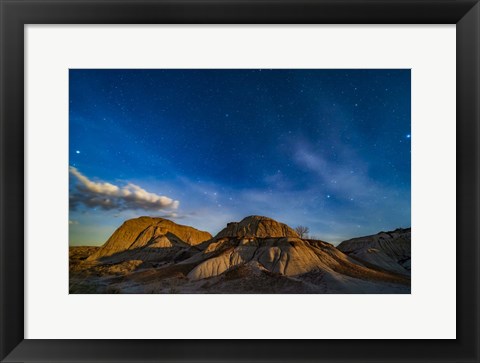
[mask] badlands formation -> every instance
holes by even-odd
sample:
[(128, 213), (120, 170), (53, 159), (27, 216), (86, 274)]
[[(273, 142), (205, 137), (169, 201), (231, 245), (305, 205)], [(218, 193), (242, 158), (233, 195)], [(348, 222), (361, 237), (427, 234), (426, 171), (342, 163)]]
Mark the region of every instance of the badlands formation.
[(161, 218), (142, 217), (127, 221), (117, 229), (102, 247), (70, 247), (70, 293), (410, 293), (410, 229), (401, 229), (391, 232), (344, 241), (337, 247), (324, 241), (301, 238), (292, 228), (267, 217), (249, 216), (238, 222), (230, 223), (214, 237), (208, 233)]
[(198, 230), (192, 227), (180, 225), (168, 220), (160, 218), (144, 217), (128, 220), (121, 225), (100, 249), (88, 257), (86, 261), (94, 261), (98, 260), (111, 263), (129, 260), (158, 261), (173, 258), (177, 253), (182, 251), (191, 246), (194, 246), (211, 238), (210, 233)]
[(393, 271), (405, 275), (410, 275), (411, 247), (411, 228), (400, 229), (390, 232), (381, 232), (375, 235), (351, 239), (341, 243), (337, 248), (350, 256), (366, 263), (371, 264), (389, 271)]

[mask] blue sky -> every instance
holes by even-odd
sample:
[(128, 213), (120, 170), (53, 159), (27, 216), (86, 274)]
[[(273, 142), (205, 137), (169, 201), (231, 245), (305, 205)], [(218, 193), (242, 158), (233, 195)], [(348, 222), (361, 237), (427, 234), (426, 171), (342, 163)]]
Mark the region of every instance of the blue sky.
[(125, 219), (145, 215), (160, 216), (216, 234), (227, 222), (240, 220), (249, 215), (265, 215), (292, 226), (307, 225), (314, 236), (335, 243), (353, 237), (410, 226), (411, 202), (410, 70), (70, 70), (70, 245), (101, 245)]

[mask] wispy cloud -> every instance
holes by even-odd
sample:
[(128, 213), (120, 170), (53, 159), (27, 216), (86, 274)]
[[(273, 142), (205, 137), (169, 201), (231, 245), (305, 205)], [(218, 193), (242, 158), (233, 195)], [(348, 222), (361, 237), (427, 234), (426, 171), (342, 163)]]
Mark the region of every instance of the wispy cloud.
[[(368, 162), (356, 155), (354, 151), (346, 145), (336, 144), (337, 161), (333, 162), (330, 158), (325, 157), (323, 153), (315, 150), (314, 145), (304, 142), (295, 145), (292, 157), (295, 163), (306, 172), (311, 173), (317, 181), (311, 185), (310, 195), (319, 195), (329, 204), (323, 216), (323, 225), (328, 228), (324, 229), (319, 225), (320, 229), (337, 236), (333, 241), (341, 241), (340, 237), (346, 237), (379, 232), (378, 230), (387, 228), (405, 227), (410, 225), (410, 202), (408, 189), (400, 192), (398, 187), (392, 187), (378, 179), (370, 176)], [(334, 204), (328, 203), (335, 200)]]
[(179, 206), (179, 201), (173, 199), (168, 197), (149, 192), (136, 184), (129, 183), (122, 187), (106, 182), (94, 182), (84, 175), (75, 167), (70, 167), (69, 171), (76, 181), (70, 193), (70, 208), (74, 210), (81, 205), (91, 208), (100, 208), (106, 210), (132, 210), (159, 211), (167, 211), (176, 210)]
[[(367, 166), (358, 158), (356, 158), (350, 154), (348, 160), (340, 160), (337, 162), (331, 162), (320, 153), (312, 151), (308, 145), (303, 144), (296, 147), (294, 155), (294, 161), (301, 167), (315, 174), (319, 179), (317, 183), (321, 184), (326, 192), (338, 193), (345, 199), (372, 197), (373, 194), (377, 196), (387, 191), (378, 183), (367, 176)], [(346, 149), (341, 152), (347, 153)]]

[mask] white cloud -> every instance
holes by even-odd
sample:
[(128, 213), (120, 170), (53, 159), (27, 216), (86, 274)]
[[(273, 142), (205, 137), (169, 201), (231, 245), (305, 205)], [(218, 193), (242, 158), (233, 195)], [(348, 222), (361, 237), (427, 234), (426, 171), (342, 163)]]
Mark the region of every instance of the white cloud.
[(79, 205), (83, 205), (92, 208), (98, 207), (107, 210), (119, 210), (140, 209), (150, 211), (162, 211), (176, 209), (179, 207), (179, 202), (168, 197), (149, 192), (137, 185), (130, 183), (122, 187), (106, 182), (93, 182), (74, 167), (70, 167), (70, 173), (75, 177), (77, 182), (74, 186), (70, 193), (70, 207), (75, 210)]

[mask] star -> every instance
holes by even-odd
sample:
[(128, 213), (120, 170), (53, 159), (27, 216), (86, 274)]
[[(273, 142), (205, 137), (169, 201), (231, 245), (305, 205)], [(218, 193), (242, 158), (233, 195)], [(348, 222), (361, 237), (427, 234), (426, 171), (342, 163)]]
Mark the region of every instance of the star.
[[(197, 213), (186, 217), (185, 224), (211, 231), (220, 230), (226, 224), (252, 214), (267, 215), (288, 224), (308, 224), (312, 232), (335, 238), (358, 237), (357, 224), (367, 231), (377, 232), (395, 225), (407, 225), (410, 221), (411, 132), (410, 123), (410, 70), (391, 70), (395, 76), (389, 77), (384, 70), (252, 70), (118, 70), (105, 72), (84, 70), (71, 70), (70, 105), (70, 162), (100, 182), (122, 185), (133, 182), (145, 189), (161, 192), (168, 198), (178, 199), (183, 213)], [(116, 224), (112, 216), (90, 221), (99, 232), (104, 224)], [(90, 146), (84, 158), (75, 146)], [(78, 210), (72, 205), (72, 218), (91, 205), (83, 206)], [(150, 216), (157, 211), (127, 211)], [(377, 222), (378, 216), (384, 216), (386, 223)], [(79, 184), (69, 183), (73, 193)], [(337, 224), (329, 231), (331, 220)]]

